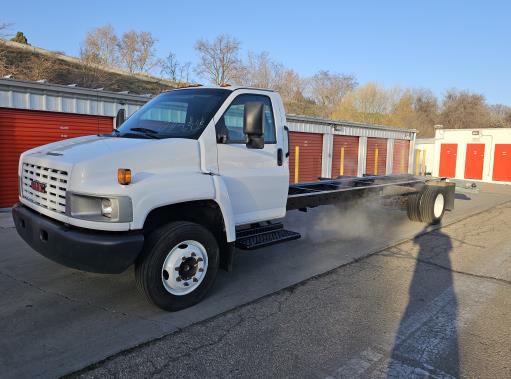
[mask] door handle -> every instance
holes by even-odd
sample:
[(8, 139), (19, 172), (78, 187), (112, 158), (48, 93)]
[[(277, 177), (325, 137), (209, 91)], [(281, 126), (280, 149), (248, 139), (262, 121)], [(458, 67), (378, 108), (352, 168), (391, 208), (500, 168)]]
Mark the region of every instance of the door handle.
[(282, 166), (283, 164), (283, 150), (282, 148), (278, 148), (277, 153), (277, 162), (278, 166)]
[(284, 126), (284, 129), (286, 133), (287, 138), (287, 147), (286, 158), (289, 157), (290, 153), (290, 141), (289, 139), (290, 135), (289, 128), (286, 126)]

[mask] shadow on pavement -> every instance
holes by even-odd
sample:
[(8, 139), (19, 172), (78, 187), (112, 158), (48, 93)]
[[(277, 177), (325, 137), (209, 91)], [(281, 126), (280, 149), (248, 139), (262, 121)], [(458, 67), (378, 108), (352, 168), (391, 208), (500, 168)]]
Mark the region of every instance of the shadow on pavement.
[[(458, 305), (453, 283), (450, 254), (453, 248), (451, 238), (439, 229), (431, 232), (431, 226), (426, 226), (423, 231), (416, 235), (413, 240), (419, 247), (415, 268), (409, 289), (409, 298), (407, 306), (399, 325), (387, 370), (387, 378), (421, 377), (459, 377), (459, 371), (458, 332), (457, 327)], [(430, 262), (434, 258), (434, 266), (442, 266), (442, 269), (423, 262)], [(431, 301), (425, 302), (425, 298), (431, 298)]]
[(460, 193), (455, 193), (455, 199), (460, 200), (471, 200), (471, 197), (467, 196), (466, 194)]

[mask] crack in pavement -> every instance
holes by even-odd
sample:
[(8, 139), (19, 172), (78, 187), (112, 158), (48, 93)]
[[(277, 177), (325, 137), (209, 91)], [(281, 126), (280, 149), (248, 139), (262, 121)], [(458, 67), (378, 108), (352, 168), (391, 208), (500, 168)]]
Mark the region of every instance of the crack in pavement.
[(419, 259), (412, 256), (401, 255), (381, 253), (379, 253), (376, 255), (387, 258), (406, 259), (413, 260), (417, 262), (432, 266), (454, 273), (468, 276), (485, 280), (489, 280), (497, 282), (503, 284), (511, 286), (511, 281), (505, 279), (489, 276), (478, 274), (462, 271), (456, 270), (437, 263), (422, 259)]

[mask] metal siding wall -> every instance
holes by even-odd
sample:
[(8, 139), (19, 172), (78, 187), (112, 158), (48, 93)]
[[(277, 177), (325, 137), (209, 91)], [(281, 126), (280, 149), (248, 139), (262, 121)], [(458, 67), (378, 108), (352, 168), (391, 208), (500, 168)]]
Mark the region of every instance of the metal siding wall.
[(409, 172), (410, 143), (410, 141), (404, 140), (394, 140), (393, 156), (392, 173), (397, 174), (404, 174)]
[(330, 120), (318, 118), (289, 115), (287, 118), (287, 124), (292, 131), (297, 131), (315, 133), (331, 133), (341, 135), (390, 139), (397, 139), (414, 140), (416, 134), (415, 130), (411, 130), (368, 124), (361, 124), (346, 122)]
[(74, 113), (114, 117), (119, 108), (125, 108), (127, 116), (131, 115), (144, 104), (151, 99), (151, 97), (138, 95), (97, 90), (76, 87), (34, 82), (0, 79), (0, 107), (56, 112)]
[(112, 117), (105, 117), (34, 111), (0, 108), (0, 176), (2, 180), (0, 184), (0, 208), (12, 206), (17, 201), (18, 195), (18, 161), (21, 153), (34, 147), (64, 139), (99, 133), (107, 133), (112, 131)]
[(359, 137), (335, 135), (333, 141), (333, 148), (331, 168), (332, 166), (331, 177), (335, 178), (341, 174), (341, 149), (344, 148), (343, 167), (343, 175), (348, 176), (357, 176), (358, 174), (359, 141)]
[[(323, 139), (321, 134), (293, 132), (290, 133), (290, 155), (289, 160), (290, 182), (295, 183), (295, 174), (296, 164), (298, 164), (298, 182), (317, 181), (322, 174), (322, 161)], [(296, 147), (299, 146), (299, 158), (297, 163), (296, 159)]]
[[(386, 173), (387, 139), (375, 138), (368, 138), (367, 141), (366, 172), (364, 172), (368, 175), (385, 175)], [(376, 161), (376, 151), (378, 151), (378, 156)], [(374, 171), (376, 166), (376, 172)]]

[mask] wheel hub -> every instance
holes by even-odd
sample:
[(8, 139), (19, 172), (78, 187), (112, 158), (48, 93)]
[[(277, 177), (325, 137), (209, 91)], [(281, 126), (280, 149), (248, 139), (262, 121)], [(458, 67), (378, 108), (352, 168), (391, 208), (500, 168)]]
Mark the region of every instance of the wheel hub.
[(199, 262), (193, 257), (188, 257), (190, 258), (185, 258), (185, 260), (181, 264), (178, 271), (180, 276), (182, 280), (187, 280), (192, 279), (197, 272), (198, 268), (198, 264)]
[(180, 296), (188, 294), (198, 287), (206, 275), (208, 264), (208, 258), (206, 250), (202, 244), (197, 241), (189, 240), (180, 243), (172, 248), (165, 259), (162, 268), (162, 283), (165, 289), (171, 294)]

